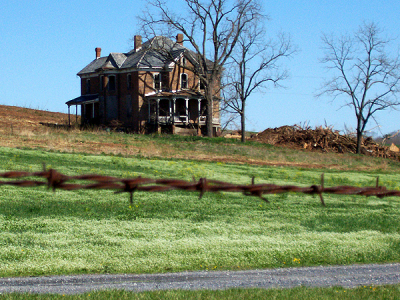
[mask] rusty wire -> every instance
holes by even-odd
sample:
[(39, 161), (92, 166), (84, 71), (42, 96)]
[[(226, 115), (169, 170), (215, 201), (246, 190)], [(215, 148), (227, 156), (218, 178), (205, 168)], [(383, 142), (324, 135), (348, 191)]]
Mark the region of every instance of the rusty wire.
[[(154, 179), (139, 177), (122, 179), (115, 177), (96, 174), (90, 174), (75, 176), (71, 176), (65, 175), (53, 169), (46, 170), (44, 165), (44, 170), (40, 172), (11, 171), (0, 174), (0, 178), (13, 180), (0, 181), (0, 185), (9, 185), (21, 187), (33, 187), (46, 185), (54, 191), (58, 189), (63, 190), (94, 189), (102, 189), (115, 190), (115, 193), (130, 193), (130, 203), (133, 203), (133, 195), (135, 191), (156, 192), (161, 192), (173, 190), (180, 190), (194, 192), (199, 192), (200, 198), (207, 192), (239, 192), (247, 196), (255, 196), (260, 198), (269, 203), (269, 201), (262, 195), (273, 194), (278, 194), (291, 192), (315, 195), (319, 195), (322, 206), (326, 206), (322, 194), (356, 195), (369, 196), (375, 196), (379, 198), (394, 196), (400, 197), (400, 191), (394, 190), (388, 190), (383, 186), (379, 186), (379, 176), (374, 187), (339, 186), (331, 187), (324, 187), (324, 174), (321, 175), (321, 181), (320, 185), (312, 185), (308, 187), (302, 187), (291, 185), (256, 184), (253, 177), (251, 184), (245, 185), (240, 185), (203, 178), (197, 180), (189, 181), (174, 179)], [(47, 180), (20, 180), (27, 177), (39, 178)], [(83, 181), (88, 183), (69, 183), (72, 181)]]

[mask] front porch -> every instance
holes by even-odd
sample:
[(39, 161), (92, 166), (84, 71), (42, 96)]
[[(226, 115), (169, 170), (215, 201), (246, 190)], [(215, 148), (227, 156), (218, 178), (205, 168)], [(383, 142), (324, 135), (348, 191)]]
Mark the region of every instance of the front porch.
[(76, 124), (78, 120), (78, 106), (82, 107), (81, 108), (81, 125), (89, 123), (98, 123), (99, 107), (99, 94), (89, 94), (87, 95), (82, 95), (66, 102), (68, 106), (68, 126), (71, 126), (71, 118), (70, 107), (75, 105), (75, 112)]
[[(190, 93), (185, 91), (180, 93), (164, 92), (149, 96), (146, 97), (148, 108), (148, 123), (154, 126), (159, 133), (164, 128), (170, 128), (171, 133), (177, 133), (184, 132), (184, 128), (198, 131), (197, 132), (197, 136), (201, 134), (202, 129), (206, 124), (206, 120), (207, 110), (206, 101), (200, 93)], [(220, 127), (219, 118), (213, 118), (213, 127)]]

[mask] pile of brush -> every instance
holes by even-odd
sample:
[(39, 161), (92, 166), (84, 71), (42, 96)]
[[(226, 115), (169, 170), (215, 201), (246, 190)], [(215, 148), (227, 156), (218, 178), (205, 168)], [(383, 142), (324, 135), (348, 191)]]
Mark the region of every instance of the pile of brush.
[[(281, 146), (299, 149), (304, 149), (314, 151), (328, 152), (345, 153), (356, 153), (357, 142), (355, 137), (351, 135), (343, 135), (329, 127), (316, 127), (314, 130), (308, 127), (304, 128), (295, 124), (294, 126), (284, 126), (276, 128), (270, 128), (256, 134), (251, 137), (251, 140), (255, 140), (261, 142)], [(394, 144), (390, 147), (383, 146), (373, 141), (372, 137), (367, 137), (362, 140), (362, 153), (368, 155), (379, 157), (392, 158), (398, 159), (399, 155), (399, 150)]]

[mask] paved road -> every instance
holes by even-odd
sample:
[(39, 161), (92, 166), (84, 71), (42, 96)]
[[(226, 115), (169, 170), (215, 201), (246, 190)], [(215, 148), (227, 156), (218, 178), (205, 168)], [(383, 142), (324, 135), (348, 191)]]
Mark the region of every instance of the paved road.
[(247, 288), (251, 287), (260, 288), (287, 288), (299, 286), (320, 287), (334, 286), (353, 287), (364, 285), (400, 284), (400, 264), (385, 264), (320, 267), (288, 268), (263, 270), (233, 271), (187, 272), (159, 274), (146, 274), (136, 275), (132, 274), (114, 275), (88, 275), (66, 276), (32, 277), (8, 278), (0, 278), (0, 293), (13, 292), (21, 292), (67, 294), (74, 294), (103, 289), (122, 289), (132, 291), (141, 291), (175, 289), (208, 289)]

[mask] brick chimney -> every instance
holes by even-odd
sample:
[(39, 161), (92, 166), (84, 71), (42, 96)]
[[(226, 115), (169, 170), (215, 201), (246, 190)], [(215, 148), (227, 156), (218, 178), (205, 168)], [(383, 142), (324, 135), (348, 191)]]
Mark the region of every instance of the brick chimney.
[(183, 45), (183, 34), (177, 34), (176, 39), (176, 43), (181, 44), (179, 45)]
[(96, 59), (99, 59), (101, 56), (101, 48), (97, 47), (95, 49), (96, 55)]
[(134, 48), (135, 52), (139, 51), (141, 49), (142, 45), (142, 37), (139, 35), (135, 35), (134, 38)]

